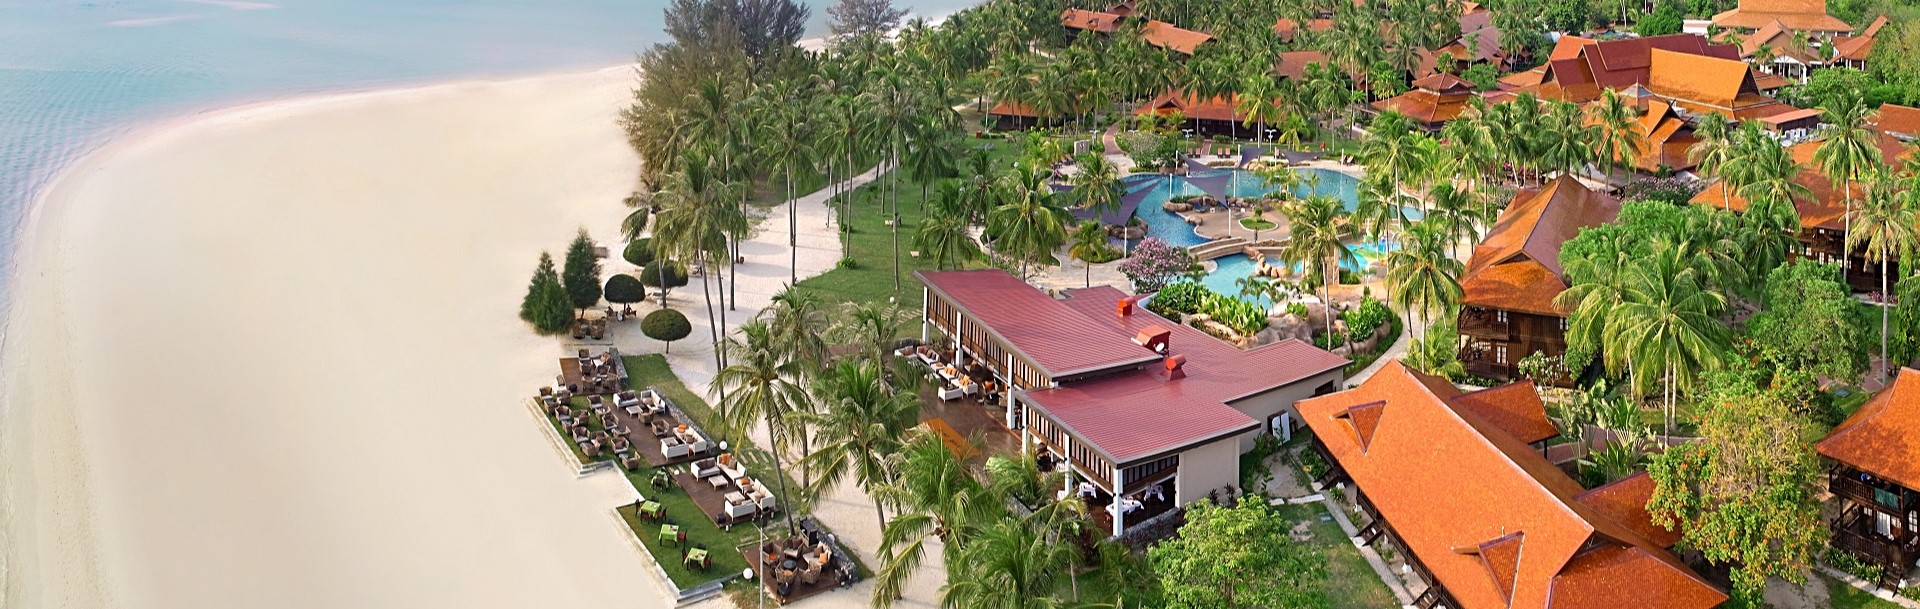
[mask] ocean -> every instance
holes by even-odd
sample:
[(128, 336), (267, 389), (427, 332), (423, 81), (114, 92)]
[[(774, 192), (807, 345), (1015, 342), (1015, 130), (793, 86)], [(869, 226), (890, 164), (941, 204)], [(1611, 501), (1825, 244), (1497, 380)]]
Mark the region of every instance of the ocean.
[[(395, 87), (456, 79), (511, 76), (616, 65), (662, 37), (662, 0), (0, 0), (0, 321), (4, 318), (15, 253), (26, 212), (36, 196), (63, 168), (113, 138), (150, 123), (236, 105), (319, 93)], [(924, 0), (900, 5), (936, 18), (967, 4), (966, 0)], [(809, 36), (824, 32), (826, 0), (814, 0)]]

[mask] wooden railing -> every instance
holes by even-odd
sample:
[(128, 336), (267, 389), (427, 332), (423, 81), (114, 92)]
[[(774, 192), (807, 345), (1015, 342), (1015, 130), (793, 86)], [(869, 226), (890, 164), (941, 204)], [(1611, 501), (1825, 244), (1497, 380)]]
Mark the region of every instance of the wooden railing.
[(1903, 541), (1890, 540), (1868, 530), (1872, 523), (1870, 518), (1860, 516), (1850, 520), (1844, 519), (1834, 524), (1831, 545), (1835, 548), (1851, 552), (1875, 564), (1900, 568), (1905, 565), (1911, 565), (1916, 557), (1920, 557), (1920, 539), (1910, 537)]
[(1490, 339), (1507, 340), (1512, 338), (1512, 331), (1510, 322), (1500, 321), (1492, 311), (1477, 315), (1470, 313), (1461, 315), (1458, 322), (1459, 333), (1466, 336)]

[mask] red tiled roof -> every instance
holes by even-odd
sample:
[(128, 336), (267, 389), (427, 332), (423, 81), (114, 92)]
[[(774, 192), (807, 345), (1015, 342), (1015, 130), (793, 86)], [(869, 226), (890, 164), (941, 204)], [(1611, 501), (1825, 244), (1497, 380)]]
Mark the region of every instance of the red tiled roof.
[(1257, 427), (1258, 422), (1228, 405), (1233, 402), (1343, 367), (1349, 360), (1294, 339), (1243, 351), (1193, 328), (1160, 317), (1141, 307), (1128, 317), (1115, 314), (1114, 303), (1127, 295), (1110, 286), (1065, 291), (1064, 305), (1114, 333), (1131, 336), (1148, 327), (1164, 328), (1170, 333), (1168, 353), (1185, 356), (1184, 378), (1169, 380), (1162, 366), (1149, 365), (1140, 370), (1025, 393), (1026, 401), (1043, 410), (1116, 463), (1127, 462)]
[(1036, 111), (1029, 105), (1024, 103), (1002, 100), (995, 103), (988, 111), (989, 116), (1039, 117)]
[(1210, 34), (1181, 28), (1165, 21), (1151, 20), (1142, 25), (1141, 32), (1146, 41), (1150, 44), (1191, 56), (1198, 46), (1212, 39)]
[(1470, 92), (1438, 93), (1434, 91), (1416, 88), (1397, 96), (1373, 102), (1372, 106), (1380, 110), (1398, 112), (1429, 126), (1435, 125), (1449, 121), (1459, 116), (1468, 106), (1468, 101), (1472, 96)]
[(974, 271), (915, 271), (921, 282), (975, 318), (1027, 360), (1053, 378), (1160, 360), (1161, 356), (1131, 341), (1132, 333), (1118, 333), (1108, 324), (1099, 323), (1005, 272), (996, 270)]
[(1275, 67), (1275, 76), (1284, 79), (1291, 79), (1304, 78), (1306, 67), (1314, 63), (1327, 63), (1327, 59), (1321, 51), (1313, 50), (1305, 50), (1303, 51), (1287, 51), (1279, 53)]
[(1732, 110), (1741, 107), (1735, 103), (1746, 92), (1757, 92), (1758, 88), (1753, 83), (1751, 66), (1738, 60), (1669, 51), (1655, 47), (1649, 51), (1650, 64), (1644, 86), (1661, 96), (1712, 105)]
[(1611, 222), (1617, 217), (1620, 207), (1618, 200), (1592, 191), (1571, 177), (1561, 176), (1542, 188), (1520, 190), (1469, 259), (1466, 276), (1462, 280), (1463, 302), (1472, 305), (1546, 315), (1562, 316), (1551, 300), (1566, 288), (1559, 260), (1559, 249), (1582, 229)]
[(1893, 383), (1869, 400), (1815, 446), (1819, 454), (1909, 488), (1920, 488), (1920, 372), (1910, 368), (1902, 368)]
[[(1458, 390), (1446, 382), (1411, 371), (1398, 362), (1390, 362), (1359, 387), (1341, 393), (1304, 400), (1296, 404), (1306, 424), (1404, 544), (1463, 608), (1474, 609), (1606, 608), (1708, 609), (1728, 598), (1651, 541), (1574, 498), (1586, 491), (1535, 451), (1471, 411), (1457, 406)], [(1342, 415), (1354, 406), (1379, 403), (1370, 440), (1363, 452), (1355, 427)]]
[(1878, 17), (1858, 35), (1849, 37), (1843, 36), (1837, 36), (1833, 39), (1835, 58), (1850, 61), (1866, 61), (1871, 55), (1878, 33), (1888, 22), (1888, 18), (1883, 15)]
[[(1803, 229), (1819, 228), (1837, 231), (1844, 229), (1845, 192), (1813, 166), (1812, 158), (1824, 140), (1815, 140), (1794, 145), (1788, 149), (1789, 155), (1799, 168), (1792, 181), (1806, 188), (1811, 196), (1798, 198), (1794, 203)], [(1723, 180), (1714, 180), (1689, 202), (1743, 213), (1747, 208), (1747, 201), (1737, 193), (1725, 193)], [(1881, 154), (1882, 163), (1896, 165), (1909, 154), (1903, 142), (1885, 133), (1878, 133), (1874, 141)], [(1853, 184), (1855, 198), (1860, 197), (1864, 188), (1862, 184)]]
[(1236, 97), (1216, 96), (1205, 100), (1201, 100), (1183, 90), (1175, 89), (1164, 93), (1137, 108), (1135, 115), (1158, 114), (1166, 114), (1177, 110), (1187, 119), (1241, 122), (1242, 118), (1236, 107)]
[(1114, 32), (1122, 16), (1112, 13), (1070, 8), (1063, 11), (1060, 20), (1062, 26), (1069, 28), (1081, 30), (1089, 30), (1101, 33), (1109, 33)]
[(1738, 60), (1738, 49), (1731, 45), (1712, 44), (1703, 36), (1692, 34), (1675, 34), (1663, 36), (1597, 41), (1576, 38), (1570, 43), (1564, 36), (1550, 57), (1545, 82), (1527, 89), (1542, 98), (1569, 101), (1579, 103), (1596, 99), (1603, 88), (1623, 88), (1635, 84), (1647, 84), (1653, 65), (1653, 50), (1659, 50), (1688, 55), (1733, 60)]
[(1547, 417), (1545, 406), (1532, 382), (1521, 381), (1460, 395), (1452, 399), (1454, 407), (1471, 412), (1525, 443), (1541, 442), (1559, 435), (1559, 430)]
[(1576, 500), (1597, 512), (1632, 529), (1643, 537), (1662, 548), (1672, 548), (1679, 540), (1682, 534), (1676, 530), (1669, 530), (1654, 522), (1647, 506), (1655, 490), (1655, 483), (1646, 472), (1642, 472), (1589, 490), (1576, 496)]
[(1826, 0), (1741, 0), (1736, 8), (1714, 15), (1711, 20), (1714, 26), (1723, 28), (1758, 29), (1773, 21), (1778, 21), (1792, 31), (1850, 32), (1852, 28), (1843, 21), (1828, 14)]
[(1439, 92), (1448, 92), (1471, 91), (1476, 87), (1470, 82), (1453, 74), (1439, 73), (1412, 81), (1413, 87)]
[(1890, 134), (1909, 138), (1920, 137), (1920, 108), (1909, 107), (1892, 104), (1883, 104), (1873, 118), (1874, 127), (1883, 132)]
[[(1273, 32), (1285, 42), (1291, 42), (1299, 30), (1299, 23), (1293, 19), (1279, 18), (1272, 28)], [(1333, 26), (1332, 19), (1316, 18), (1308, 21), (1307, 30), (1314, 32), (1322, 32), (1331, 30)]]

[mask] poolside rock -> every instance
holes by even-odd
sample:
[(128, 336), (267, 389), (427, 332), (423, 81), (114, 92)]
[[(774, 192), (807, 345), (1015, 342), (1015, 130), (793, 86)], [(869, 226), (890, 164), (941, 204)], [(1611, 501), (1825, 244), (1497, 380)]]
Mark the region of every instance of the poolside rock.
[(1163, 204), (1163, 209), (1170, 212), (1179, 213), (1187, 212), (1192, 210), (1192, 204), (1181, 202), (1168, 201)]
[(1257, 339), (1258, 344), (1269, 344), (1283, 341), (1289, 339), (1296, 339), (1311, 342), (1312, 328), (1306, 319), (1297, 318), (1290, 315), (1269, 316), (1269, 327), (1258, 334)]

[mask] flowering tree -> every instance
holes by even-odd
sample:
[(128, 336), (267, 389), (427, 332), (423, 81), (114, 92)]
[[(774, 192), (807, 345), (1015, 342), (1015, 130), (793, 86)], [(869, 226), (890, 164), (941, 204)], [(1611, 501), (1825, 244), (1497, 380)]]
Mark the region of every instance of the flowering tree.
[(1119, 264), (1118, 269), (1132, 281), (1135, 292), (1143, 294), (1157, 291), (1173, 281), (1195, 275), (1196, 262), (1185, 248), (1170, 245), (1156, 238), (1149, 237), (1140, 242), (1129, 256)]

